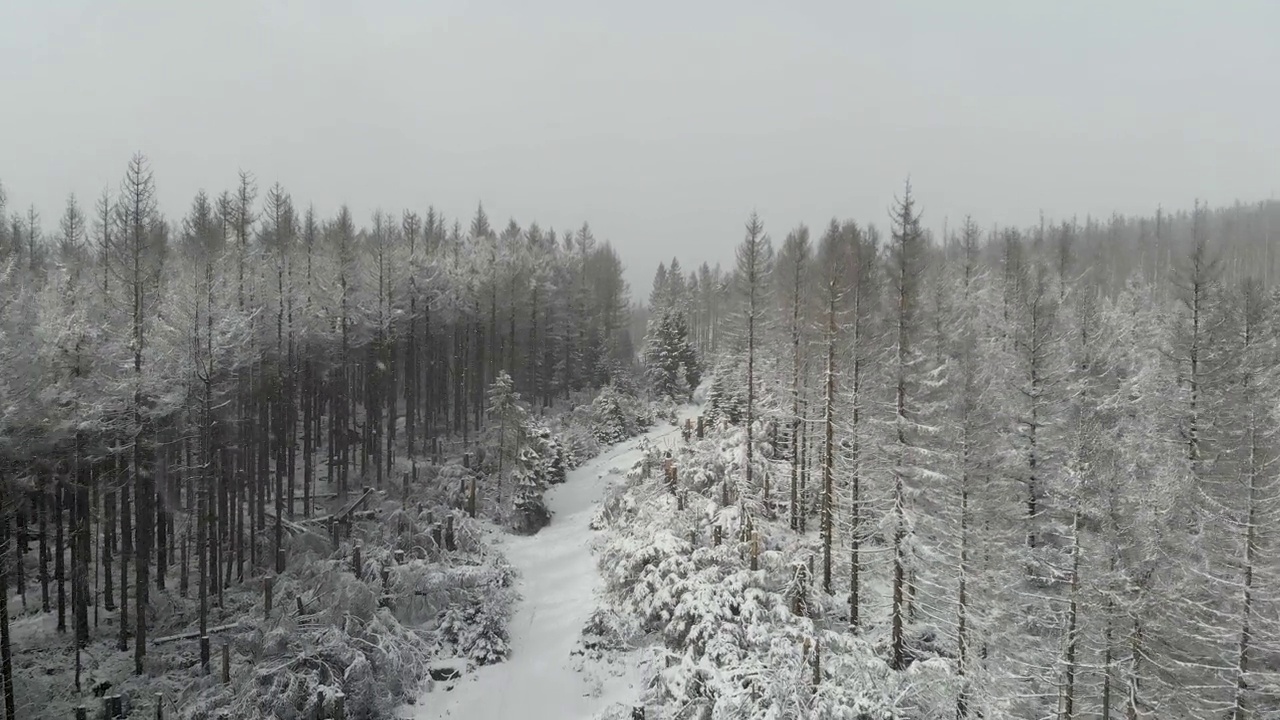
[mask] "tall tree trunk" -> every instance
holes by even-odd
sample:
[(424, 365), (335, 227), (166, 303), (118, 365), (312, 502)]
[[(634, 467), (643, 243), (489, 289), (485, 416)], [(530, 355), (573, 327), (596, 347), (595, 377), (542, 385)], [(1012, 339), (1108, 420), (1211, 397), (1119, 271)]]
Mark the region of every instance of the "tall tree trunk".
[(1072, 531), (1072, 563), (1064, 657), (1063, 701), (1060, 716), (1062, 720), (1074, 720), (1075, 706), (1077, 663), (1077, 641), (1079, 617), (1079, 595), (1080, 587), (1079, 576), (1081, 549), (1079, 541), (1080, 523), (1080, 513), (1077, 509), (1073, 516)]
[(10, 619), (8, 610), (9, 582), (9, 563), (13, 555), (10, 539), (10, 520), (5, 495), (8, 479), (0, 476), (0, 682), (3, 686), (5, 717), (12, 720), (17, 718), (15, 698), (10, 629)]
[(151, 512), (150, 501), (154, 497), (148, 472), (142, 469), (141, 441), (143, 436), (141, 418), (135, 415), (135, 423), (139, 430), (134, 440), (132, 465), (138, 520), (136, 524), (137, 539), (135, 544), (136, 556), (135, 623), (134, 666), (135, 674), (141, 675), (143, 671), (143, 661), (146, 651), (146, 611), (149, 593), (149, 572), (151, 541)]
[(315, 391), (312, 385), (313, 374), (310, 348), (306, 346), (304, 350), (302, 391), (301, 395), (302, 405), (302, 421), (303, 429), (302, 433), (303, 481), (303, 518), (311, 517), (314, 447), (313, 442), (314, 435), (312, 430), (315, 399)]
[(103, 519), (100, 525), (102, 533), (100, 562), (103, 582), (103, 601), (104, 609), (109, 612), (114, 611), (115, 607), (115, 600), (113, 566), (113, 555), (116, 551), (115, 536), (117, 524), (117, 513), (116, 492), (109, 486), (104, 493), (103, 502)]
[(89, 570), (91, 551), (91, 511), (90, 486), (93, 482), (91, 469), (82, 458), (82, 440), (77, 435), (75, 455), (73, 460), (74, 496), (72, 543), (74, 549), (73, 560), (73, 619), (77, 646), (83, 648), (87, 646), (89, 635), (88, 604), (90, 595), (89, 586)]
[(120, 485), (120, 551), (119, 555), (120, 565), (119, 591), (120, 599), (118, 617), (120, 628), (118, 647), (120, 651), (127, 651), (129, 647), (128, 642), (129, 635), (128, 631), (129, 621), (128, 588), (130, 580), (129, 573), (129, 560), (134, 551), (134, 541), (129, 482), (121, 468), (122, 456), (117, 445), (116, 463), (117, 475), (122, 481)]
[(39, 469), (34, 509), (37, 518), (38, 536), (38, 578), (41, 589), (41, 604), (42, 612), (47, 613), (51, 612), (50, 595), (50, 576), (49, 571), (50, 551), (48, 541), (48, 509), (50, 497), (49, 480), (49, 472)]
[(834, 529), (834, 509), (835, 503), (833, 474), (834, 466), (834, 428), (835, 418), (834, 411), (836, 384), (835, 379), (836, 309), (836, 296), (833, 287), (829, 292), (827, 314), (827, 352), (825, 372), (824, 421), (825, 428), (823, 463), (822, 529), (823, 543), (823, 591), (829, 594), (832, 592), (832, 556)]
[(65, 561), (64, 549), (65, 545), (64, 528), (64, 502), (66, 494), (66, 485), (60, 474), (55, 480), (53, 516), (55, 532), (53, 549), (54, 553), (54, 576), (56, 587), (56, 598), (57, 618), (56, 631), (60, 633), (66, 632), (67, 626), (66, 622)]

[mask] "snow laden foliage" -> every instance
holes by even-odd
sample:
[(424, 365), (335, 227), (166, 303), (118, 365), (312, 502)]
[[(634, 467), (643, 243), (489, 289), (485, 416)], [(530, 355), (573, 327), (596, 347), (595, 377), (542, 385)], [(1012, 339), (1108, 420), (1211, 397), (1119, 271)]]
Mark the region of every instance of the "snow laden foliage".
[(616, 384), (604, 387), (592, 402), (589, 409), (589, 420), (590, 432), (598, 443), (606, 445), (616, 443), (639, 434), (642, 430), (654, 424), (654, 417), (648, 406), (633, 393), (627, 392)]
[[(261, 607), (253, 609), (253, 620), (229, 635), (233, 668), (253, 668), (233, 673), (230, 686), (217, 685), (213, 677), (202, 679), (181, 698), (182, 716), (194, 720), (215, 719), (228, 712), (231, 717), (274, 717), (283, 720), (303, 720), (332, 712), (336, 696), (343, 694), (347, 718), (373, 720), (386, 717), (398, 706), (415, 698), (435, 661), (461, 659), (473, 667), (501, 661), (508, 655), (506, 622), (515, 598), (514, 575), (501, 558), (486, 551), (475, 523), (459, 515), (453, 534), (454, 551), (434, 545), (435, 511), (388, 510), (383, 521), (360, 529), (358, 536), (332, 554), (310, 551), (275, 583), (275, 612), (260, 622)], [(360, 566), (353, 565), (356, 542), (361, 547)]]
[(679, 478), (674, 492), (659, 470), (665, 454), (654, 446), (601, 509), (596, 524), (607, 529), (599, 562), (608, 598), (618, 614), (609, 632), (632, 644), (656, 646), (656, 657), (642, 700), (661, 717), (772, 719), (800, 717), (863, 720), (913, 717), (895, 708), (907, 681), (889, 668), (868, 639), (850, 634), (840, 618), (841, 603), (814, 591), (808, 564), (814, 553), (809, 541), (759, 519), (749, 528), (737, 507), (720, 505), (719, 479), (741, 469), (742, 432), (736, 429), (678, 449), (673, 459)]
[(711, 378), (707, 386), (706, 397), (705, 415), (708, 421), (715, 423), (722, 421), (732, 424), (740, 424), (745, 416), (746, 400), (745, 388), (739, 379), (741, 374), (745, 374), (745, 368), (740, 360), (729, 357), (718, 362), (712, 371)]
[(525, 534), (536, 532), (550, 522), (550, 515), (542, 501), (542, 494), (549, 485), (565, 481), (566, 459), (564, 451), (549, 429), (535, 421), (515, 390), (511, 377), (504, 371), (500, 373), (488, 392), (488, 411), (491, 419), (486, 467), (495, 483), (499, 508), (503, 506), (503, 486), (511, 486), (509, 525), (514, 531)]
[[(888, 691), (901, 718), (1140, 718), (1261, 720), (1280, 713), (1277, 535), (1280, 455), (1280, 325), (1271, 248), (1242, 237), (1240, 227), (1274, 221), (1279, 204), (1180, 213), (985, 231), (969, 220), (931, 239), (909, 184), (890, 208), (888, 232), (849, 221), (831, 221), (814, 244), (803, 224), (788, 233), (773, 267), (758, 218), (749, 220), (734, 268), (711, 297), (692, 294), (664, 268), (655, 279), (654, 307), (675, 306), (713, 322), (696, 336), (715, 339), (704, 411), (711, 439), (737, 438), (724, 456), (677, 460), (676, 514), (698, 510), (702, 498), (715, 502), (714, 519), (670, 530), (676, 540), (719, 523), (724, 543), (759, 543), (761, 573), (778, 548), (805, 547), (815, 558), (807, 583), (821, 594), (826, 620), (844, 626), (892, 670)], [(644, 558), (640, 565), (683, 578), (706, 541), (694, 535), (688, 559)], [(668, 605), (646, 594), (645, 576), (635, 580), (635, 601), (669, 623)], [(620, 515), (649, 512), (638, 502)], [(676, 519), (658, 514), (661, 529)]]
[(696, 351), (690, 342), (688, 325), (683, 312), (671, 309), (650, 320), (644, 355), (645, 374), (651, 390), (656, 397), (687, 401), (701, 381), (702, 367)]

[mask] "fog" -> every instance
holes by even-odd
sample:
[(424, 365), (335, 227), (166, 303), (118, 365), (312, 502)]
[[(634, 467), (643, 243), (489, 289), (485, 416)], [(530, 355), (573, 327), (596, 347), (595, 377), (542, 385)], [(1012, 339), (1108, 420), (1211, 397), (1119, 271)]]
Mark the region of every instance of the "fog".
[(910, 175), (931, 229), (970, 213), (982, 223), (1032, 223), (1038, 218), (1149, 212), (1159, 203), (1187, 207), (1197, 196), (1216, 204), (1270, 197), (1280, 156), (1274, 71), (1280, 64), (1280, 5), (1268, 2), (941, 2), (879, 3), (655, 2), (628, 4), (562, 0), (534, 3), (280, 1), (199, 3), (10, 0), (0, 7), (0, 176), (15, 211), (34, 203), (51, 231), (68, 191), (88, 202), (119, 178), (131, 153), (140, 149), (152, 159), (164, 212), (176, 219), (197, 189), (229, 189), (241, 168), (255, 172), (262, 186), (278, 180), (300, 201), (327, 213), (348, 202), (363, 223), (374, 208), (424, 210), (430, 205), (465, 220), (482, 200), (497, 224), (509, 218), (564, 229), (589, 220), (598, 237), (618, 245), (639, 298), (660, 259), (728, 261), (747, 213), (757, 209), (775, 238), (799, 221), (820, 225), (833, 215), (883, 223), (893, 195)]

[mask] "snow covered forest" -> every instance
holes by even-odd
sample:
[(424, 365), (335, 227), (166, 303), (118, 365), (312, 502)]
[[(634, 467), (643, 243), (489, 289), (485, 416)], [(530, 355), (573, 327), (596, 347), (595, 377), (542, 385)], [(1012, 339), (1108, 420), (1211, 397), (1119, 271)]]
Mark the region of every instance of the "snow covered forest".
[(619, 257), (586, 226), (558, 234), (535, 225), (492, 227), (481, 207), (466, 227), (435, 213), (376, 214), (362, 227), (345, 207), (322, 219), (276, 184), (262, 192), (249, 172), (225, 193), (198, 193), (180, 217), (162, 214), (149, 161), (139, 154), (127, 164), (120, 183), (86, 206), (73, 196), (50, 231), (35, 210), (12, 210), (0, 189), (0, 412), (0, 551), (0, 618), (5, 718), (69, 717), (81, 705), (95, 716), (112, 696), (150, 718), (154, 704), (183, 717), (311, 717), (335, 711), (338, 693), (349, 717), (387, 717), (396, 703), (411, 699), (442, 647), (482, 664), (503, 658), (511, 573), (481, 538), (484, 521), (531, 533), (547, 520), (540, 491), (622, 431), (637, 432), (644, 408), (619, 390), (632, 370), (629, 305)]
[(409, 210), (358, 221), (345, 206), (327, 218), (245, 171), (226, 192), (197, 194), (179, 216), (162, 213), (148, 158), (134, 155), (118, 184), (87, 204), (71, 196), (56, 223), (0, 199), (0, 670), (4, 719), (77, 717), (292, 718), (480, 717), (990, 719), (1280, 717), (1280, 302), (1275, 295), (1280, 202), (988, 229), (966, 220), (929, 231), (909, 183), (882, 220), (795, 227), (776, 245), (753, 214), (731, 266), (660, 264), (647, 303), (633, 302), (620, 255), (586, 225), (567, 231), (491, 222), (481, 206), (467, 222)]
[(1037, 227), (984, 229), (967, 220), (929, 234), (909, 183), (890, 209), (887, 227), (836, 220), (816, 231), (797, 225), (775, 246), (752, 215), (731, 271), (682, 273), (677, 259), (656, 269), (647, 367), (655, 390), (688, 394), (680, 359), (686, 320), (720, 316), (712, 343), (690, 341), (708, 352), (705, 416), (716, 429), (676, 457), (682, 472), (665, 499), (636, 489), (626, 496), (623, 525), (656, 542), (616, 540), (603, 567), (637, 631), (662, 632), (673, 656), (658, 676), (659, 696), (674, 707), (705, 706), (712, 717), (975, 718), (1259, 718), (1280, 716), (1280, 568), (1277, 564), (1280, 310), (1274, 292), (1280, 205), (1275, 202), (1102, 220), (1043, 221)]

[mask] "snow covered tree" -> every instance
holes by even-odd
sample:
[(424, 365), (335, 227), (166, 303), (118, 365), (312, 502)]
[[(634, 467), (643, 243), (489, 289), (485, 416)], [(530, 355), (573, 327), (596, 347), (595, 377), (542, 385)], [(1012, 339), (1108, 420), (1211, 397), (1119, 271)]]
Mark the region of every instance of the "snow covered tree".
[(651, 388), (657, 396), (686, 401), (701, 381), (701, 368), (696, 352), (689, 342), (684, 313), (677, 310), (667, 310), (651, 321), (645, 349), (645, 371)]
[(836, 448), (835, 438), (837, 389), (837, 348), (841, 343), (845, 320), (846, 305), (851, 283), (851, 275), (858, 270), (854, 256), (855, 248), (861, 241), (859, 229), (853, 225), (843, 227), (834, 219), (821, 239), (818, 250), (818, 262), (821, 269), (819, 295), (824, 355), (822, 410), (823, 440), (821, 460), (822, 478), (821, 502), (822, 562), (822, 588), (829, 595), (832, 591), (833, 547), (835, 530), (836, 494), (835, 482)]
[(790, 494), (789, 511), (790, 525), (793, 530), (799, 530), (801, 509), (799, 491), (799, 443), (803, 420), (802, 413), (803, 387), (802, 360), (808, 345), (809, 307), (811, 299), (811, 279), (812, 247), (807, 226), (801, 225), (788, 234), (779, 252), (776, 265), (781, 313), (785, 320), (791, 347), (791, 412), (787, 439), (790, 479)]
[(527, 430), (528, 414), (520, 402), (519, 394), (515, 392), (512, 378), (504, 371), (500, 371), (488, 391), (488, 414), (497, 436), (497, 447), (494, 457), (496, 464), (496, 480), (497, 502), (502, 503), (502, 482), (504, 474), (510, 474), (517, 471), (521, 453), (527, 443)]
[[(746, 357), (745, 448), (744, 485), (741, 492), (754, 492), (753, 469), (754, 462), (753, 424), (756, 419), (756, 358), (764, 335), (773, 262), (773, 252), (771, 243), (758, 216), (753, 212), (746, 224), (746, 236), (736, 251), (737, 263), (735, 281), (742, 304), (742, 339)], [(767, 504), (770, 498), (767, 477), (761, 492), (761, 499)]]
[(892, 503), (891, 516), (892, 550), (890, 666), (897, 671), (907, 667), (906, 636), (911, 590), (912, 555), (915, 539), (912, 535), (913, 498), (933, 476), (923, 438), (927, 426), (922, 415), (923, 384), (929, 373), (928, 359), (916, 346), (922, 330), (921, 306), (921, 283), (927, 263), (927, 242), (920, 225), (920, 218), (909, 181), (892, 212), (893, 227), (888, 260), (889, 282), (892, 294), (892, 365), (893, 409), (891, 448)]

